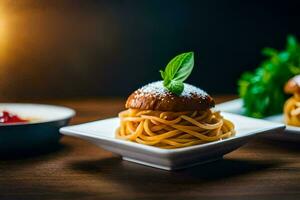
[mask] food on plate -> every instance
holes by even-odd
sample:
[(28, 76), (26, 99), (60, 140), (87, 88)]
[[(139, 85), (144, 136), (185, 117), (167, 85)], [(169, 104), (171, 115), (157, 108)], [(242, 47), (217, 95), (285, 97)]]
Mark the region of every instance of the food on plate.
[(166, 67), (165, 71), (160, 71), (163, 81), (159, 81), (148, 84), (137, 90), (129, 96), (125, 105), (126, 110), (119, 113), (120, 122), (120, 126), (116, 131), (116, 137), (121, 139), (162, 148), (175, 148), (184, 147), (220, 140), (231, 137), (235, 134), (234, 126), (232, 122), (222, 117), (220, 113), (211, 109), (215, 104), (213, 98), (204, 91), (196, 87), (189, 84), (183, 83), (191, 73), (194, 63), (194, 57), (192, 52), (181, 54), (172, 59)]
[(15, 114), (11, 113), (7, 111), (0, 111), (0, 124), (7, 124), (20, 123), (24, 123), (29, 122), (29, 120), (21, 118), (21, 117)]
[(291, 97), (285, 102), (284, 107), (284, 120), (286, 124), (296, 126), (300, 126), (300, 75), (298, 75), (294, 77), (287, 82), (284, 88), (284, 91), (288, 94), (292, 94), (293, 96)]
[(282, 90), (282, 89), (287, 81), (294, 76), (300, 73), (300, 45), (292, 35), (287, 38), (287, 42), (285, 50), (279, 51), (275, 49), (267, 48), (263, 49), (263, 54), (267, 57), (254, 72), (247, 72), (243, 74), (238, 82), (239, 88), (239, 94), (243, 101), (243, 105), (245, 110), (245, 114), (249, 116), (254, 117), (260, 118), (275, 114), (282, 112), (282, 108), (285, 101), (288, 97)]

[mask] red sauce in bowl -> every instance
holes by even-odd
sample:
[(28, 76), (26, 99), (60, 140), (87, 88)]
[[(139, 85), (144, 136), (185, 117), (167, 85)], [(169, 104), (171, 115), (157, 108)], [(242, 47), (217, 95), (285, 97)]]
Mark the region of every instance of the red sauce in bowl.
[(22, 123), (29, 122), (29, 120), (23, 119), (21, 118), (17, 115), (10, 113), (7, 111), (3, 111), (1, 112), (0, 110), (0, 124), (7, 124), (18, 123)]

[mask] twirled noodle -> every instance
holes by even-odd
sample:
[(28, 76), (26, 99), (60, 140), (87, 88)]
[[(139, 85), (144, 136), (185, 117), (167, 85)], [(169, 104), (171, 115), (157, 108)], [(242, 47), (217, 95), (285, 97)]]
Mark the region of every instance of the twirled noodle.
[(164, 148), (174, 148), (185, 147), (208, 142), (215, 141), (231, 137), (235, 134), (234, 126), (232, 122), (223, 118), (219, 112), (214, 112), (210, 110), (204, 111), (180, 112), (166, 112), (147, 110), (129, 109), (119, 113), (120, 125), (116, 132), (116, 137), (122, 139), (153, 146)]
[(286, 124), (296, 126), (300, 126), (300, 96), (296, 94), (295, 95), (287, 100), (284, 106), (284, 119)]

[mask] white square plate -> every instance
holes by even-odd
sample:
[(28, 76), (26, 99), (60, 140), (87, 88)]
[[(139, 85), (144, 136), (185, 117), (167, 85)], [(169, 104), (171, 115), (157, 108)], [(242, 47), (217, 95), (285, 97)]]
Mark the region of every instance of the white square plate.
[[(287, 125), (285, 131), (283, 132), (279, 132), (263, 135), (266, 137), (273, 139), (288, 141), (296, 142), (300, 142), (300, 127), (292, 126)], [(231, 101), (230, 101), (220, 104), (217, 105), (216, 108), (221, 111), (228, 112), (236, 114), (243, 115), (243, 104), (242, 99), (236, 99)], [(267, 116), (269, 117), (264, 118), (264, 120), (272, 121), (273, 122), (284, 123), (282, 114), (278, 114), (280, 115)]]
[(167, 170), (171, 170), (183, 168), (210, 161), (222, 158), (226, 154), (236, 149), (246, 143), (249, 139), (258, 134), (273, 131), (282, 131), (285, 127), (283, 124), (265, 121), (227, 113), (221, 113), (224, 117), (232, 121), (236, 127), (236, 134), (234, 137), (214, 142), (176, 149), (163, 149), (118, 139), (115, 138), (115, 131), (119, 125), (119, 118), (112, 118), (78, 125), (65, 127), (60, 129), (60, 133), (67, 135), (78, 137), (94, 143), (102, 148), (122, 156), (124, 160), (130, 161), (149, 166)]

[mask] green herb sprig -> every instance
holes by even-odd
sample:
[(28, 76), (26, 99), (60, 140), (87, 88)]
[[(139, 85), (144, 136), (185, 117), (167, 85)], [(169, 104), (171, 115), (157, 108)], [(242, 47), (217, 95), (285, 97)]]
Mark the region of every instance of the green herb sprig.
[(260, 118), (282, 112), (284, 103), (288, 96), (284, 94), (283, 88), (285, 83), (294, 76), (300, 73), (300, 45), (294, 36), (288, 36), (285, 50), (280, 51), (270, 48), (263, 49), (262, 53), (267, 57), (254, 72), (247, 72), (243, 74), (238, 82), (239, 89), (238, 87), (240, 97), (243, 99), (243, 105), (245, 109), (245, 114), (249, 116)]
[(184, 88), (184, 83), (183, 83), (188, 77), (191, 73), (194, 65), (194, 53), (192, 52), (186, 52), (188, 53), (183, 53), (173, 58), (167, 65), (165, 69), (165, 71), (160, 70), (161, 76), (163, 80), (163, 84), (165, 88), (166, 88), (171, 92), (177, 95), (179, 95), (183, 92)]

